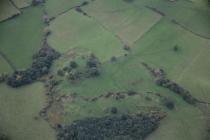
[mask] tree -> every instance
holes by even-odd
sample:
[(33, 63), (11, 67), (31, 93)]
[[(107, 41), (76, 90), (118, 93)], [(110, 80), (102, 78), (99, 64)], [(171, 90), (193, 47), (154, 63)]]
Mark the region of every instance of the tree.
[(100, 74), (100, 73), (97, 67), (92, 67), (88, 69), (88, 71), (89, 75), (93, 77), (101, 75)]
[(179, 49), (179, 46), (177, 45), (176, 44), (173, 48), (173, 49), (176, 53)]
[(78, 66), (78, 65), (75, 61), (71, 61), (70, 63), (70, 67), (73, 69), (77, 68)]

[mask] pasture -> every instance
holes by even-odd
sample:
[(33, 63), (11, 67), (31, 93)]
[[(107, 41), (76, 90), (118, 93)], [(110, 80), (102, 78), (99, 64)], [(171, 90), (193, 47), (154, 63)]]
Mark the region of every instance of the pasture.
[(0, 73), (5, 73), (6, 72), (7, 73), (12, 72), (12, 68), (11, 67), (7, 62), (1, 55), (0, 58), (0, 67), (1, 65), (0, 69)]
[(54, 135), (55, 135), (53, 131), (49, 126), (47, 122), (45, 121), (40, 117), (39, 116), (39, 112), (43, 106), (45, 106), (47, 96), (46, 98), (45, 93), (44, 95), (45, 90), (42, 83), (35, 83), (35, 84), (19, 89), (12, 89), (3, 84), (0, 85), (0, 92), (1, 90), (0, 99), (1, 104), (0, 109), (0, 124), (1, 122), (0, 130), (7, 135), (12, 139), (19, 140), (24, 140), (28, 139), (33, 140), (55, 140)]
[(20, 13), (20, 11), (14, 6), (12, 4), (9, 0), (1, 0), (0, 3), (0, 22), (12, 17), (12, 16), (19, 15)]
[(41, 5), (40, 7), (36, 7), (25, 9), (23, 10), (21, 15), (16, 18), (0, 23), (0, 40), (1, 44), (0, 47), (0, 51), (4, 53), (17, 69), (22, 69), (26, 68), (30, 66), (32, 62), (32, 57), (35, 52), (40, 48), (42, 44), (43, 34), (44, 24), (42, 20), (43, 13)]
[(144, 7), (139, 8), (132, 5), (129, 5), (122, 1), (116, 0), (115, 2), (111, 1), (107, 0), (109, 1), (100, 1), (92, 2), (94, 3), (88, 5), (83, 8), (88, 14), (89, 15), (100, 24), (119, 37), (124, 44), (130, 46), (132, 46), (135, 42), (136, 41), (154, 25), (161, 19), (161, 15), (158, 14), (151, 11)]
[(63, 53), (70, 51), (72, 49), (76, 48), (82, 50), (84, 51), (82, 52), (89, 52), (93, 53), (97, 55), (101, 61), (105, 61), (110, 60), (111, 57), (114, 56), (118, 57), (124, 55), (125, 51), (123, 49), (123, 44), (111, 33), (105, 29), (99, 24), (94, 20), (82, 15), (82, 14), (77, 12), (73, 10), (62, 15), (57, 18), (50, 24), (49, 28), (52, 32), (52, 35), (49, 36), (48, 41), (50, 45), (60, 52)]
[(48, 13), (49, 17), (55, 17), (62, 13), (64, 13), (73, 8), (76, 6), (80, 5), (81, 3), (85, 1), (86, 0), (58, 0), (60, 1), (56, 0), (47, 0), (45, 6), (46, 12)]
[(30, 0), (12, 0), (17, 7), (20, 8), (25, 8), (29, 6), (30, 6), (31, 2)]
[[(3, 0), (4, 4), (0, 6), (4, 12), (0, 12), (0, 20), (6, 21), (0, 23), (0, 54), (3, 52), (4, 56), (0, 55), (0, 72), (1, 73), (5, 72), (10, 73), (13, 71), (12, 66), (18, 69), (24, 69), (29, 67), (32, 62), (32, 56), (42, 45), (44, 37), (44, 30), (47, 25), (50, 33), (47, 37), (47, 41), (52, 48), (61, 53), (61, 57), (55, 62), (50, 70), (50, 73), (41, 79), (45, 83), (36, 83), (16, 89), (12, 89), (4, 84), (0, 84), (0, 130), (15, 140), (54, 140), (56, 139), (54, 130), (48, 125), (67, 124), (77, 120), (89, 117), (101, 117), (110, 115), (133, 114), (148, 112), (155, 112), (159, 111), (167, 115), (160, 123), (160, 127), (145, 140), (205, 140), (207, 135), (207, 125), (209, 122), (209, 111), (202, 106), (208, 106), (207, 104), (191, 105), (186, 102), (178, 95), (167, 89), (158, 86), (155, 82), (156, 79), (146, 67), (142, 65), (142, 61), (153, 68), (162, 68), (166, 73), (167, 78), (177, 83), (182, 87), (190, 91), (190, 94), (201, 102), (210, 103), (210, 82), (209, 77), (210, 62), (209, 58), (210, 30), (209, 32), (210, 21), (209, 16), (210, 12), (210, 8), (204, 0), (181, 0), (177, 1), (161, 0), (61, 0), (48, 0), (43, 4), (33, 7), (27, 7), (30, 2), (29, 0), (13, 0), (14, 4), (20, 9), (15, 8), (9, 1)], [(82, 73), (88, 73), (87, 64), (90, 53), (99, 59), (99, 75), (95, 76), (87, 76)], [(69, 80), (67, 72), (62, 76), (58, 74), (59, 70), (70, 67), (69, 66), (72, 61), (78, 64), (74, 70), (79, 72), (82, 76), (75, 80)], [(49, 121), (44, 121), (38, 112), (47, 106), (46, 115)], [(164, 98), (170, 99), (174, 104), (174, 109), (169, 109), (163, 101)], [(43, 23), (43, 17), (44, 13), (48, 15), (50, 19), (49, 25)], [(4, 20), (15, 14), (21, 12), (21, 15), (8, 20)], [(55, 88), (49, 89), (49, 82), (56, 82)]]

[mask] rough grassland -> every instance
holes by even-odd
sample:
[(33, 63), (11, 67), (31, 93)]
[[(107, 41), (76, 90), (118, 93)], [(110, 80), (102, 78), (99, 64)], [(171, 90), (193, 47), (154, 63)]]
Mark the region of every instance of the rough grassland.
[(1, 90), (0, 99), (1, 104), (0, 109), (0, 125), (1, 123), (0, 129), (1, 131), (11, 137), (11, 139), (18, 140), (55, 140), (54, 134), (53, 130), (49, 127), (48, 123), (39, 117), (39, 112), (44, 105), (45, 105), (46, 97), (44, 93), (44, 88), (42, 84), (41, 83), (37, 83), (32, 85), (18, 89), (12, 89), (3, 84), (0, 85), (0, 92)]
[(48, 39), (49, 44), (57, 50), (62, 53), (64, 53), (70, 50), (70, 49), (77, 48), (81, 49), (87, 52), (91, 52), (96, 54), (98, 58), (102, 61), (111, 60), (109, 59), (113, 56), (120, 56), (124, 55), (123, 44), (111, 33), (107, 31), (101, 26), (96, 22), (90, 18), (79, 13), (74, 10), (72, 10), (60, 16), (50, 24), (50, 29), (52, 32), (52, 34)]
[(144, 7), (139, 8), (132, 5), (126, 3), (121, 0), (121, 1), (117, 0), (113, 4), (113, 1), (107, 1), (101, 0), (103, 1), (96, 1), (88, 5), (83, 8), (84, 10), (85, 11), (97, 21), (119, 37), (126, 45), (132, 46), (135, 41), (137, 40), (155, 24), (161, 19), (161, 15), (151, 11), (148, 9)]
[(12, 0), (17, 7), (20, 8), (24, 8), (29, 6), (31, 2), (30, 0)]
[(2, 21), (7, 19), (15, 15), (20, 14), (20, 11), (12, 5), (12, 3), (8, 0), (1, 0), (0, 3), (0, 21)]
[(69, 10), (70, 9), (81, 4), (81, 3), (85, 1), (86, 0), (47, 0), (46, 3), (45, 7), (46, 11), (50, 17), (53, 17), (59, 15), (59, 14)]
[[(153, 65), (155, 67), (161, 67), (166, 70), (169, 76), (176, 81), (181, 83), (187, 86), (194, 96), (205, 101), (209, 102), (210, 100), (209, 92), (210, 90), (204, 81), (209, 81), (205, 78), (210, 74), (205, 70), (209, 68), (207, 64), (208, 62), (209, 56), (205, 54), (208, 50), (208, 40), (202, 38), (198, 36), (194, 35), (187, 31), (175, 25), (169, 21), (164, 19), (155, 27), (148, 33), (136, 43), (134, 50), (136, 57), (142, 57), (142, 60), (149, 64)], [(198, 85), (198, 79), (203, 82), (199, 82), (200, 88), (191, 88), (195, 85), (195, 80)], [(176, 53), (172, 48), (177, 45), (179, 49)], [(198, 66), (196, 62), (202, 57), (202, 62)], [(189, 73), (188, 70), (195, 72), (197, 70), (196, 74), (200, 73), (201, 76), (195, 75), (195, 73)], [(193, 66), (193, 70), (189, 68)], [(186, 79), (184, 77), (186, 73)], [(189, 79), (189, 75), (192, 77)], [(186, 82), (180, 82), (184, 80)], [(190, 89), (189, 85), (192, 85)]]
[(41, 46), (44, 25), (42, 19), (42, 7), (32, 7), (34, 8), (30, 8), (23, 10), (23, 14), (22, 14), (17, 18), (1, 23), (0, 24), (0, 43), (1, 41), (0, 51), (2, 51), (13, 64), (14, 65), (18, 68), (25, 68), (29, 66), (32, 62), (32, 56)]

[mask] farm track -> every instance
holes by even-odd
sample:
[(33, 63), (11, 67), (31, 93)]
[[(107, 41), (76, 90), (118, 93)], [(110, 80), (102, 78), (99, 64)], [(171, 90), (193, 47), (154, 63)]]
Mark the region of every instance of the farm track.
[(2, 56), (2, 57), (10, 66), (15, 72), (16, 68), (6, 55), (1, 51), (0, 52), (0, 56)]

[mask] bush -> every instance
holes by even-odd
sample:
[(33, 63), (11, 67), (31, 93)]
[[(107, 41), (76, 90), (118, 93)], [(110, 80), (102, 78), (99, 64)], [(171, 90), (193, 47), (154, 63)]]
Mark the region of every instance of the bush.
[(70, 64), (70, 68), (72, 68), (73, 69), (78, 67), (78, 65), (75, 61), (71, 61)]
[(174, 109), (175, 106), (173, 101), (169, 98), (165, 97), (163, 97), (162, 101), (163, 105), (164, 105), (169, 109), (171, 110)]
[(116, 107), (112, 107), (111, 110), (112, 115), (113, 114), (117, 114), (118, 110)]

